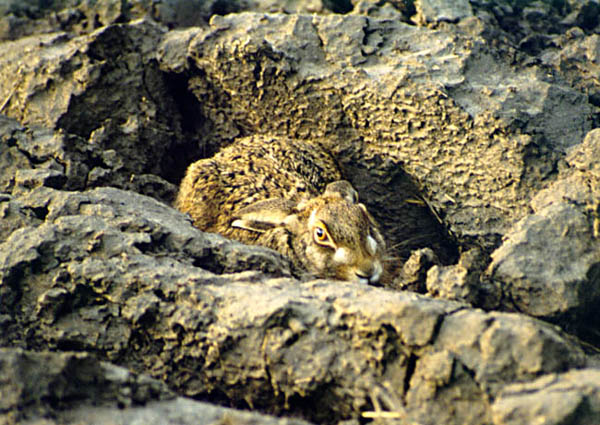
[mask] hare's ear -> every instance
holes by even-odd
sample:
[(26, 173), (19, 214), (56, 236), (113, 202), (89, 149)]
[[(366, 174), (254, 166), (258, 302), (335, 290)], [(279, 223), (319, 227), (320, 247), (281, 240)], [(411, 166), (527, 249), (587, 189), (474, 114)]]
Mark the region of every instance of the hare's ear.
[(348, 202), (352, 204), (356, 204), (359, 199), (358, 192), (354, 188), (348, 181), (344, 180), (339, 180), (328, 184), (325, 189), (324, 195), (338, 195), (345, 199)]
[(273, 228), (287, 225), (291, 217), (295, 216), (295, 211), (296, 203), (292, 201), (278, 198), (276, 199), (269, 199), (257, 202), (246, 207), (237, 212), (234, 216), (231, 225), (233, 227), (262, 233)]

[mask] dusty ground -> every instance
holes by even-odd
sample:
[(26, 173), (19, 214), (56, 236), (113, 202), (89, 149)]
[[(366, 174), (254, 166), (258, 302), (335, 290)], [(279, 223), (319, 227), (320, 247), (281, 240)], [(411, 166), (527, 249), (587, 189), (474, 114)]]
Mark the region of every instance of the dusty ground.
[[(0, 422), (79, 423), (227, 423), (384, 423), (451, 424), (592, 423), (600, 414), (599, 354), (600, 296), (600, 7), (596, 1), (358, 1), (50, 1), (42, 9), (37, 1), (0, 1), (0, 351)], [(297, 138), (322, 146), (332, 154), (382, 227), (396, 262), (396, 279), (381, 288), (324, 280), (300, 281), (286, 258), (268, 249), (247, 246), (197, 229), (171, 205), (186, 165), (252, 134)]]

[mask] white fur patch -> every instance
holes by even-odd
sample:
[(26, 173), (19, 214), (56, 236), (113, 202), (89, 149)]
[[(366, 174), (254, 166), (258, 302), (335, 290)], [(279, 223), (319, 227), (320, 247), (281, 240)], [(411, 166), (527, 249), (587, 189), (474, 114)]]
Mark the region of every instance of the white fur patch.
[(256, 225), (256, 223), (249, 220), (239, 219), (237, 219), (231, 223), (231, 227), (238, 228), (251, 231), (262, 233), (266, 230), (262, 229)]
[(315, 226), (317, 222), (316, 214), (316, 210), (313, 210), (310, 215), (309, 218), (308, 223), (308, 227), (311, 228)]
[(374, 264), (374, 271), (372, 275), (369, 280), (372, 284), (378, 282), (381, 276), (383, 271), (383, 267), (381, 263), (378, 261)]
[(375, 255), (375, 254), (377, 251), (378, 244), (377, 242), (372, 236), (368, 235), (366, 240), (367, 250), (368, 251), (370, 255)]
[(333, 259), (336, 263), (341, 264), (348, 264), (350, 260), (350, 258), (349, 251), (345, 248), (341, 247), (336, 249)]
[(232, 228), (233, 227), (240, 228), (245, 228), (245, 225), (243, 221), (239, 219), (236, 220), (231, 223)]

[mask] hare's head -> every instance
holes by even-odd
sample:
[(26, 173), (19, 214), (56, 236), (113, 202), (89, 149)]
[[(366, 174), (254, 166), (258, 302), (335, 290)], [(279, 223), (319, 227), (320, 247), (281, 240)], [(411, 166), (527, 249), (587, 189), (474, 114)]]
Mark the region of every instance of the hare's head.
[(276, 249), (290, 257), (296, 263), (317, 276), (366, 283), (377, 283), (382, 275), (385, 244), (375, 221), (364, 205), (358, 202), (358, 194), (347, 181), (338, 181), (328, 185), (324, 193), (318, 197), (298, 202), (281, 199), (271, 199), (258, 202), (240, 211), (232, 222), (232, 226), (260, 233), (259, 242)]

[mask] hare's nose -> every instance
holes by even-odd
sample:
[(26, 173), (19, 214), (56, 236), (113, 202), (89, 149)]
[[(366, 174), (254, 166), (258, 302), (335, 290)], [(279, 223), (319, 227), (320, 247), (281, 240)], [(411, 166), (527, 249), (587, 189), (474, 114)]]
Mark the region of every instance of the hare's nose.
[(379, 280), (383, 271), (383, 267), (379, 261), (373, 263), (368, 267), (363, 270), (359, 270), (355, 272), (356, 276), (357, 276), (358, 280), (364, 283), (369, 283), (373, 284), (379, 282)]

